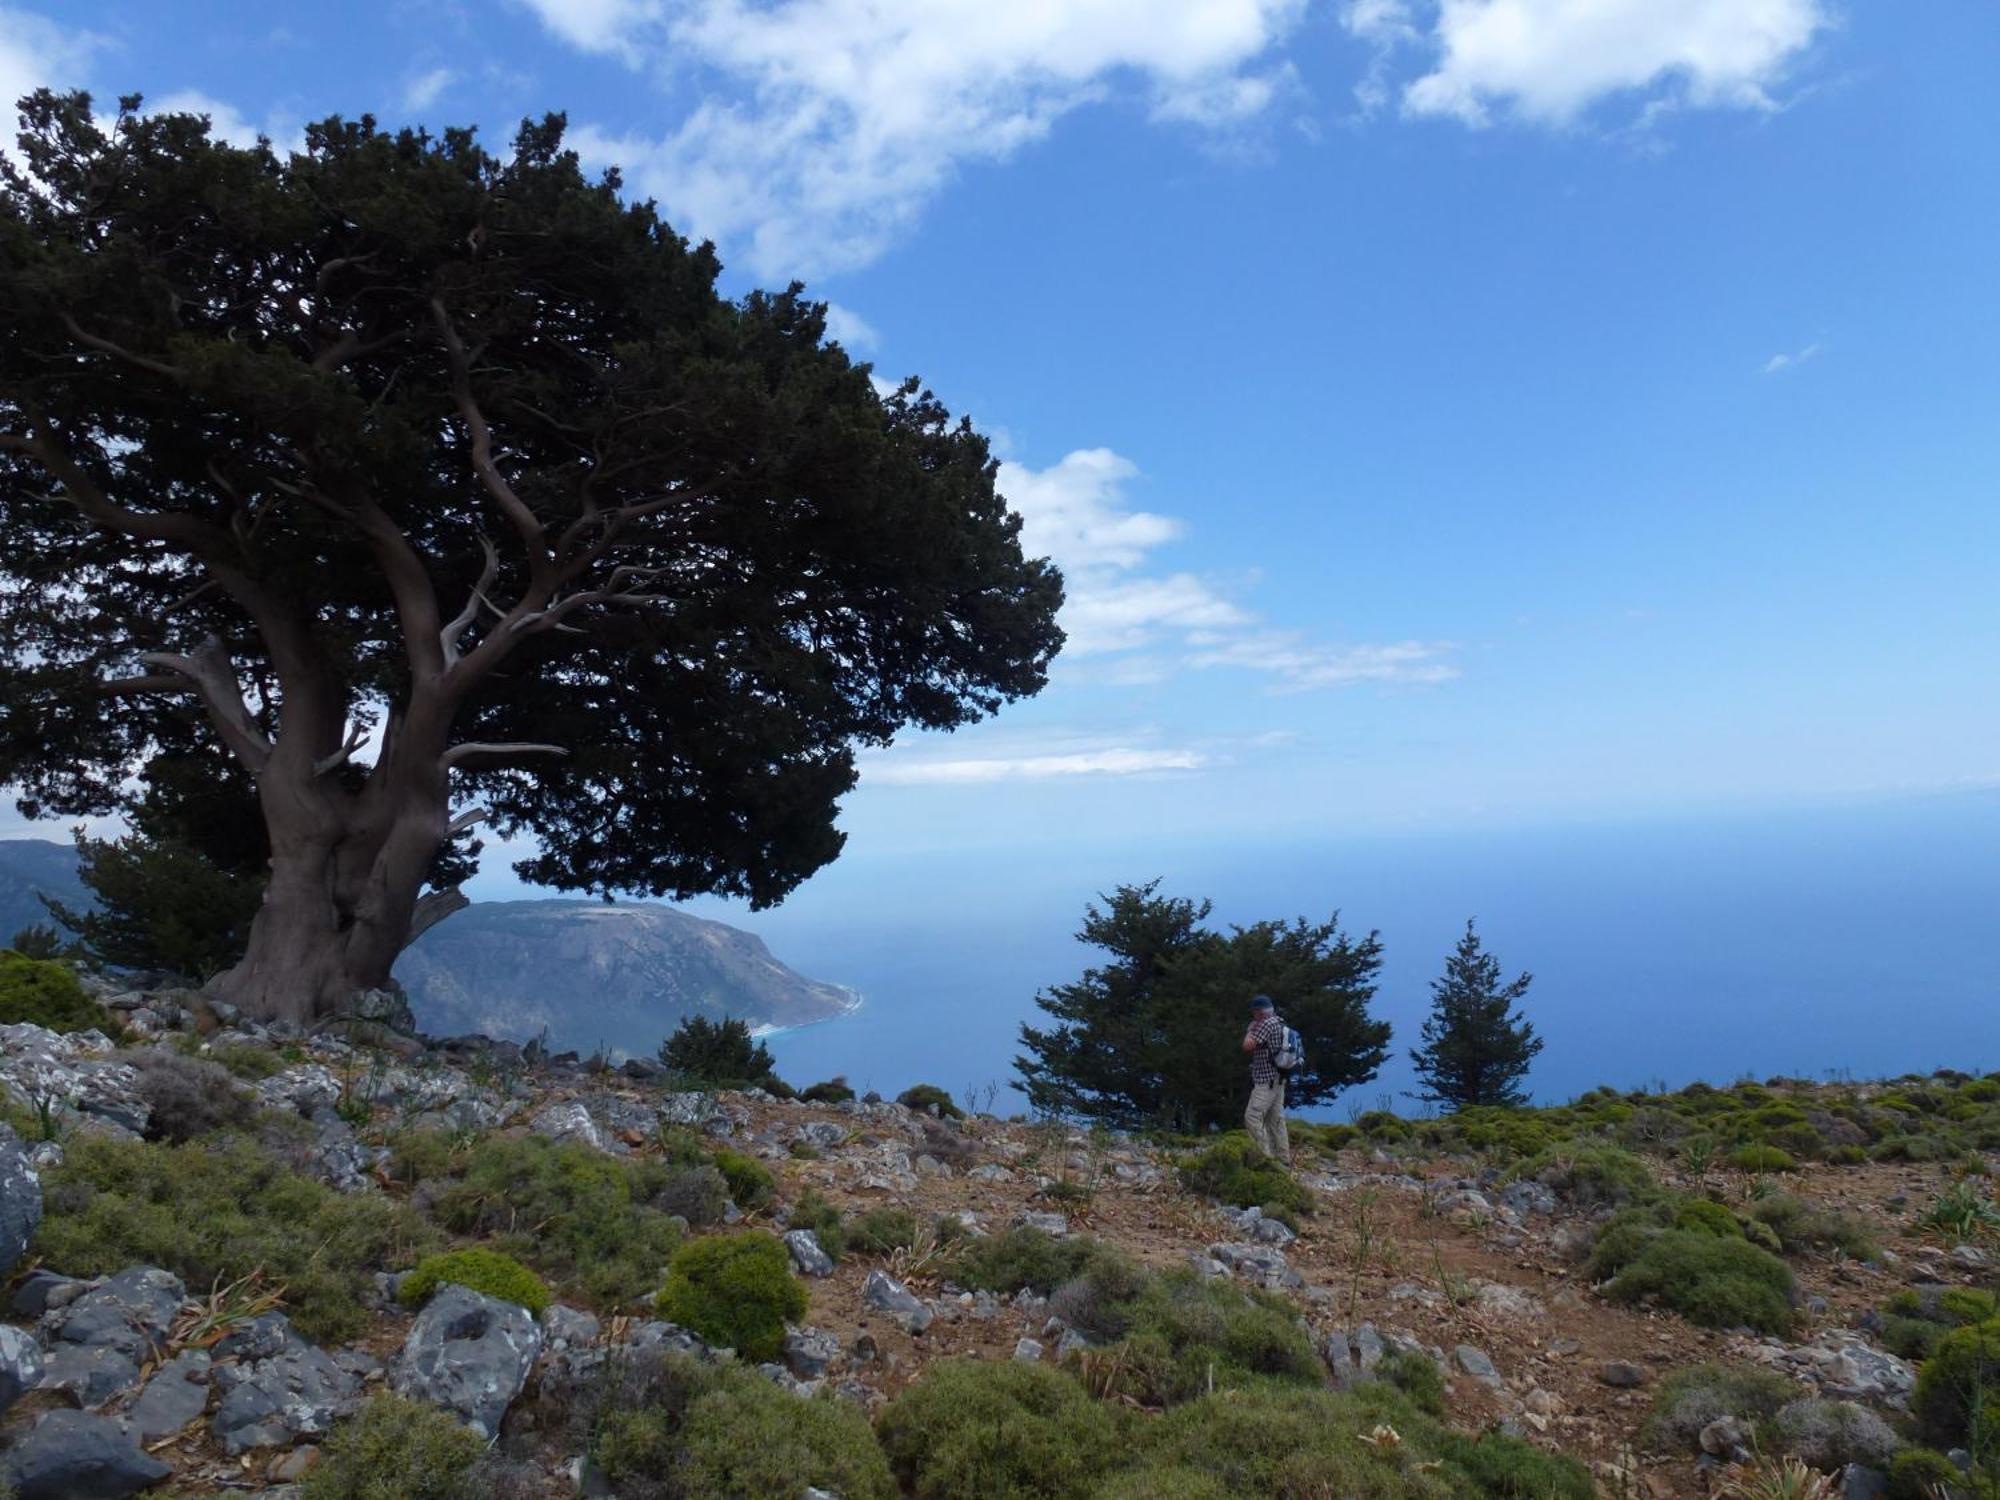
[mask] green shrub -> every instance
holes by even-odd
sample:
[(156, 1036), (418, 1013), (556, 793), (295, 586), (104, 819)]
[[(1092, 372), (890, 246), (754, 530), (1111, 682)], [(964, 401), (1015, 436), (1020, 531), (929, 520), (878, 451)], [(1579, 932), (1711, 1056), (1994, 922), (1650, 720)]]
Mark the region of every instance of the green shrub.
[(1869, 1158), (1866, 1150), (1858, 1144), (1844, 1143), (1833, 1148), (1829, 1151), (1826, 1158), (1829, 1163), (1836, 1165), (1857, 1165), (1865, 1163)]
[(287, 1064), (267, 1048), (246, 1042), (226, 1044), (211, 1048), (208, 1055), (211, 1059), (237, 1077), (253, 1083), (273, 1076), (285, 1070)]
[(303, 1334), (319, 1342), (339, 1342), (356, 1336), (369, 1320), (365, 1305), (375, 1270), (404, 1263), (435, 1240), (416, 1215), (376, 1193), (342, 1194), (288, 1168), (251, 1142), (220, 1138), (166, 1146), (84, 1133), (67, 1144), (63, 1163), (44, 1172), (45, 1215), (34, 1246), (49, 1267), (70, 1275), (109, 1274), (138, 1263), (162, 1266), (196, 1289), (232, 1282), (258, 1271), (285, 1291), (288, 1313)]
[(1363, 1112), (1353, 1122), (1356, 1129), (1362, 1136), (1376, 1142), (1395, 1142), (1409, 1139), (1415, 1133), (1412, 1124), (1386, 1109)]
[(1889, 1465), (1887, 1493), (1891, 1500), (1937, 1500), (1941, 1496), (1957, 1495), (1966, 1489), (1966, 1477), (1946, 1454), (1931, 1449), (1910, 1447), (1896, 1454)]
[(1672, 1228), (1708, 1234), (1722, 1238), (1744, 1238), (1744, 1230), (1735, 1215), (1723, 1205), (1707, 1199), (1690, 1198), (1681, 1201), (1675, 1210), (1672, 1222)]
[(886, 1408), (876, 1430), (893, 1470), (916, 1500), (1089, 1500), (1101, 1479), (1119, 1462), (1131, 1425), (1120, 1409), (1093, 1399), (1077, 1381), (1047, 1366), (957, 1359), (937, 1363)]
[(1185, 1190), (1236, 1207), (1246, 1208), (1272, 1204), (1309, 1216), (1315, 1207), (1312, 1194), (1279, 1164), (1267, 1156), (1240, 1133), (1231, 1133), (1180, 1165), (1179, 1178)]
[(1746, 1326), (1765, 1333), (1788, 1333), (1792, 1322), (1793, 1275), (1781, 1260), (1743, 1241), (1681, 1230), (1668, 1230), (1648, 1241), (1635, 1257), (1619, 1271), (1606, 1288), (1607, 1295), (1622, 1301), (1655, 1300), (1696, 1324), (1718, 1328)]
[(809, 1300), (805, 1287), (791, 1273), (789, 1253), (781, 1240), (761, 1230), (738, 1234), (710, 1236), (690, 1241), (676, 1253), (656, 1303), (660, 1315), (718, 1345), (733, 1348), (741, 1358), (753, 1363), (775, 1360), (781, 1354), (786, 1323), (804, 1316)]
[(1511, 1172), (1510, 1178), (1538, 1180), (1574, 1206), (1587, 1208), (1605, 1205), (1620, 1205), (1650, 1198), (1659, 1191), (1648, 1164), (1632, 1153), (1610, 1145), (1571, 1142), (1541, 1151)]
[(743, 1211), (753, 1212), (767, 1206), (775, 1196), (776, 1184), (773, 1175), (761, 1162), (747, 1154), (727, 1149), (716, 1151), (713, 1159), (714, 1165), (726, 1182), (730, 1199)]
[(773, 1059), (763, 1042), (754, 1038), (746, 1021), (727, 1017), (718, 1022), (697, 1015), (687, 1017), (659, 1049), (660, 1060), (676, 1078), (712, 1087), (748, 1087), (765, 1081), (773, 1072)]
[(475, 1474), (486, 1447), (475, 1431), (437, 1408), (396, 1395), (378, 1392), (353, 1418), (335, 1428), (322, 1445), (320, 1458), (303, 1481), (303, 1500), (481, 1500), (484, 1491)]
[(1796, 1169), (1796, 1162), (1789, 1153), (1777, 1147), (1754, 1143), (1740, 1146), (1729, 1153), (1725, 1159), (1729, 1166), (1747, 1172), (1788, 1172)]
[(1750, 1210), (1752, 1217), (1770, 1228), (1787, 1255), (1814, 1249), (1837, 1250), (1855, 1259), (1873, 1259), (1877, 1251), (1873, 1239), (1857, 1220), (1835, 1211), (1816, 1208), (1792, 1194), (1777, 1194), (1757, 1202)]
[(804, 1401), (741, 1366), (704, 1364), (679, 1354), (654, 1352), (615, 1360), (596, 1381), (577, 1392), (564, 1416), (572, 1447), (587, 1452), (622, 1500), (756, 1500), (795, 1495), (810, 1485), (855, 1500), (894, 1500), (896, 1487), (864, 1413), (854, 1405), (827, 1396)]
[(1394, 1349), (1385, 1354), (1376, 1366), (1376, 1377), (1392, 1385), (1416, 1408), (1431, 1417), (1442, 1418), (1446, 1410), (1446, 1390), (1444, 1378), (1435, 1362), (1426, 1356), (1404, 1349)]
[(1953, 1329), (1944, 1335), (1920, 1367), (1912, 1408), (1924, 1436), (1941, 1447), (1968, 1447), (1977, 1453), (2000, 1452), (2000, 1376), (2000, 1318)]
[(1129, 1394), (1148, 1405), (1171, 1405), (1189, 1401), (1211, 1389), (1226, 1389), (1269, 1382), (1319, 1385), (1324, 1373), (1313, 1346), (1292, 1305), (1279, 1296), (1248, 1291), (1228, 1281), (1204, 1279), (1186, 1270), (1150, 1278), (1125, 1309), (1126, 1332), (1114, 1360), (1117, 1393)]
[(1022, 1226), (966, 1243), (949, 1266), (949, 1278), (964, 1288), (1011, 1294), (1027, 1288), (1047, 1296), (1065, 1283), (1085, 1274), (1096, 1257), (1110, 1252), (1097, 1241), (1079, 1237), (1058, 1239), (1031, 1227)]
[(1872, 1410), (1852, 1402), (1808, 1398), (1793, 1401), (1781, 1408), (1770, 1425), (1778, 1448), (1822, 1472), (1838, 1473), (1851, 1463), (1883, 1470), (1902, 1443), (1887, 1422)]
[[(1286, 1497), (1290, 1500), (1549, 1500), (1592, 1500), (1592, 1484), (1582, 1466), (1497, 1433), (1475, 1438), (1450, 1433), (1387, 1386), (1377, 1381), (1340, 1395), (1319, 1390), (1270, 1388), (1217, 1393), (1171, 1411), (1146, 1431), (1138, 1466), (1098, 1491), (1097, 1500), (1207, 1500), (1214, 1495)], [(1368, 1440), (1380, 1426), (1392, 1427), (1401, 1441), (1376, 1443)]]
[(1657, 1388), (1643, 1433), (1647, 1445), (1664, 1452), (1699, 1452), (1699, 1431), (1721, 1417), (1734, 1416), (1756, 1427), (1768, 1421), (1802, 1393), (1798, 1384), (1767, 1369), (1703, 1364), (1671, 1372)]
[(865, 1212), (846, 1223), (845, 1246), (848, 1252), (857, 1254), (888, 1255), (899, 1249), (908, 1249), (916, 1244), (920, 1232), (916, 1219), (908, 1210), (878, 1206)]
[(941, 1118), (962, 1119), (965, 1113), (952, 1099), (948, 1092), (934, 1085), (919, 1084), (907, 1089), (896, 1097), (897, 1103), (915, 1111), (934, 1114)]
[[(433, 1211), (439, 1223), (455, 1234), (479, 1237), (541, 1271), (571, 1293), (598, 1306), (624, 1305), (656, 1290), (682, 1236), (669, 1214), (682, 1211), (684, 1188), (718, 1200), (723, 1186), (711, 1167), (682, 1167), (642, 1157), (613, 1157), (576, 1142), (555, 1142), (533, 1135), (484, 1138), (447, 1158), (448, 1179), (433, 1191)], [(392, 1141), (392, 1167), (400, 1175), (411, 1168), (410, 1152), (417, 1151), (426, 1167), (435, 1166), (435, 1143), (423, 1144), (423, 1133), (410, 1132)]]
[(798, 1097), (802, 1102), (832, 1104), (852, 1102), (856, 1096), (854, 1091), (841, 1076), (814, 1084), (800, 1091)]
[(31, 958), (10, 949), (0, 951), (0, 1024), (33, 1024), (61, 1033), (107, 1028), (110, 1024), (107, 1012), (85, 991), (73, 970), (59, 961)]
[(397, 1289), (398, 1299), (410, 1307), (421, 1306), (443, 1284), (455, 1284), (491, 1297), (516, 1304), (539, 1316), (552, 1300), (549, 1290), (535, 1273), (511, 1257), (490, 1249), (469, 1248), (428, 1256), (403, 1278)]

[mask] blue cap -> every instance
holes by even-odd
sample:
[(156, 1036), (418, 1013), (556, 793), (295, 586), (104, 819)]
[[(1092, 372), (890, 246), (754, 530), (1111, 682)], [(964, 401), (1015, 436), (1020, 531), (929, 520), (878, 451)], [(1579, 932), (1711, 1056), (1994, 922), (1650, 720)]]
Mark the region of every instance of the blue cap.
[(1260, 994), (1252, 997), (1250, 1004), (1253, 1010), (1269, 1010), (1274, 1009), (1274, 1003), (1268, 995)]

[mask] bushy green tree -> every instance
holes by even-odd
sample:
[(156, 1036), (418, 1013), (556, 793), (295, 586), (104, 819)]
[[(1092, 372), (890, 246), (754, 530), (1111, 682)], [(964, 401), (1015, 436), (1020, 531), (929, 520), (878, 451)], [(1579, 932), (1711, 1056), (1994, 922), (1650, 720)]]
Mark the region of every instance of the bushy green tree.
[(185, 844), (130, 835), (116, 840), (91, 839), (80, 832), (76, 837), (81, 878), (98, 899), (93, 907), (74, 909), (52, 900), (46, 903), (54, 917), (77, 934), (89, 954), (103, 963), (125, 968), (165, 970), (203, 981), (240, 959), (263, 894), (263, 881), (253, 875), (233, 875)]
[(567, 889), (779, 899), (840, 852), (836, 805), (856, 782), (855, 750), (911, 727), (952, 729), (1040, 689), (1059, 643), (1060, 575), (1024, 554), (986, 440), (911, 381), (887, 398), (826, 334), (825, 310), (796, 289), (725, 300), (712, 247), (692, 245), (564, 148), (561, 117), (524, 124), (508, 152), (488, 153), (469, 129), (384, 131), (369, 117), (309, 125), (298, 152), (228, 144), (200, 117), (41, 91), (23, 103), (20, 151), (0, 158), (0, 642), (0, 774), (30, 814), (129, 811), (138, 773), (160, 757), (219, 749), (254, 787), (270, 868), (244, 955), (212, 989), (257, 1016), (309, 1022), (390, 977), (440, 844), (477, 815), (536, 835), (523, 877)]
[(1246, 1059), (1240, 1047), (1251, 995), (1266, 993), (1305, 1042), (1305, 1066), (1289, 1078), (1288, 1101), (1306, 1107), (1373, 1077), (1387, 1053), (1390, 1027), (1369, 1014), (1382, 956), (1376, 934), (1356, 939), (1342, 933), (1337, 919), (1268, 921), (1219, 933), (1205, 926), (1211, 904), (1159, 895), (1157, 882), (1119, 889), (1089, 909), (1078, 939), (1109, 954), (1109, 961), (1039, 995), (1035, 1002), (1054, 1024), (1021, 1028), (1026, 1055), (1015, 1059), (1029, 1100), (1038, 1109), (1125, 1126), (1162, 1125), (1198, 1130), (1240, 1118), (1246, 1087)]
[(719, 1086), (747, 1087), (773, 1075), (774, 1060), (762, 1041), (755, 1039), (747, 1022), (733, 1017), (714, 1021), (700, 1015), (688, 1016), (658, 1049), (661, 1062), (672, 1072), (694, 1081)]
[(1484, 951), (1474, 923), (1468, 920), (1465, 932), (1447, 961), (1444, 976), (1432, 982), (1432, 1010), (1421, 1031), (1423, 1045), (1409, 1054), (1423, 1086), (1418, 1096), (1455, 1110), (1471, 1106), (1518, 1106), (1529, 1097), (1521, 1086), (1533, 1059), (1544, 1047), (1530, 1023), (1514, 1007), (1528, 991), (1533, 976), (1525, 972), (1504, 983), (1498, 959)]

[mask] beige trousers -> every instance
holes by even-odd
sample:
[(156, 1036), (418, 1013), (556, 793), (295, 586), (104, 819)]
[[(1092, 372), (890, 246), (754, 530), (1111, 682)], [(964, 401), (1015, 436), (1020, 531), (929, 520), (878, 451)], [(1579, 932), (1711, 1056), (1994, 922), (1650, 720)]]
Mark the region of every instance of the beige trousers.
[(1284, 1116), (1285, 1084), (1281, 1079), (1269, 1084), (1258, 1084), (1254, 1086), (1245, 1115), (1245, 1122), (1252, 1142), (1268, 1155), (1289, 1167), (1290, 1161), (1289, 1140)]

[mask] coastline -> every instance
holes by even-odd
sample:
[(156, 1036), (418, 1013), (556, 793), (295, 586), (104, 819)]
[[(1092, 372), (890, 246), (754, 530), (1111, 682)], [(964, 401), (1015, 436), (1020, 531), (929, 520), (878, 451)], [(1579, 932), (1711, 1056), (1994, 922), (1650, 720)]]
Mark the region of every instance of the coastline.
[(751, 1038), (758, 1040), (793, 1034), (850, 1018), (865, 1008), (865, 998), (860, 991), (849, 986), (828, 983), (829, 987), (839, 990), (848, 998), (842, 1008), (833, 1014), (810, 1021), (784, 1026), (766, 1023), (751, 1027)]

